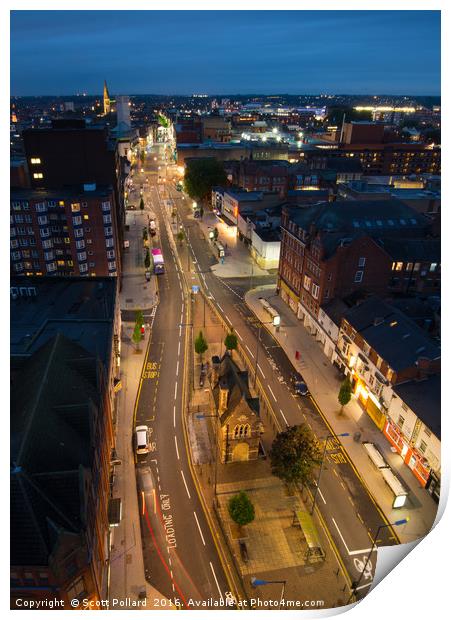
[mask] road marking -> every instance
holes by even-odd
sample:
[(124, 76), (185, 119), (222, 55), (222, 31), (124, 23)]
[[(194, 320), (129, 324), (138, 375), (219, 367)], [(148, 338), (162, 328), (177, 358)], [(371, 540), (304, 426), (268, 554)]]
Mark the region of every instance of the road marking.
[(179, 339), (178, 346), (178, 356), (180, 356), (180, 352), (181, 342)]
[(174, 395), (174, 400), (176, 400), (177, 396), (177, 392), (178, 382), (177, 380), (175, 384)]
[(285, 416), (281, 408), (280, 411), (280, 412), (284, 420), (287, 425), (288, 427), (289, 425)]
[(260, 366), (260, 365), (257, 364), (258, 368), (260, 371), (264, 379), (265, 379), (265, 376)]
[(236, 329), (235, 332), (240, 339), (242, 340), (242, 338), (238, 331)]
[(339, 529), (337, 524), (334, 518), (332, 516), (332, 520), (344, 545), (349, 556), (356, 555), (365, 553), (369, 553), (372, 549), (371, 548), (367, 549), (363, 549), (352, 551), (350, 551), (346, 543), (340, 530)]
[(220, 304), (218, 302), (217, 305), (218, 307), (223, 313), (224, 311)]
[(182, 327), (180, 324), (179, 331), (179, 337), (181, 337), (182, 331)]
[(206, 545), (205, 540), (200, 526), (195, 510), (194, 513), (195, 518), (199, 531), (204, 547)]
[(324, 504), (328, 504), (327, 503), (320, 489), (321, 488), (318, 488), (318, 492), (320, 495)]
[(176, 407), (174, 404), (173, 413), (173, 423), (175, 429), (176, 426)]
[(191, 498), (187, 484), (185, 478), (183, 471), (184, 470), (180, 470), (183, 480), (186, 490), (187, 494), (189, 498), (190, 500)]
[(184, 303), (182, 303), (181, 312), (181, 313), (183, 317), (184, 309)]
[(371, 582), (358, 586), (359, 587), (355, 588), (355, 591), (363, 589), (371, 586), (372, 585), (372, 581), (369, 581)]
[(277, 400), (270, 386), (268, 384), (268, 387), (272, 395), (274, 400), (277, 402)]
[(228, 316), (229, 315), (225, 315), (226, 320), (231, 324), (232, 324), (232, 322)]
[(246, 346), (246, 347), (252, 357), (254, 358), (254, 355), (247, 345)]
[(178, 448), (177, 437), (174, 435), (175, 446), (177, 455), (177, 459), (180, 460), (179, 452)]
[(154, 514), (156, 514), (156, 491), (157, 490), (153, 489), (153, 493), (154, 507)]
[(221, 600), (223, 597), (215, 572), (211, 561), (210, 560), (210, 565), (218, 590)]
[(179, 373), (179, 360), (177, 360), (176, 375), (177, 377)]

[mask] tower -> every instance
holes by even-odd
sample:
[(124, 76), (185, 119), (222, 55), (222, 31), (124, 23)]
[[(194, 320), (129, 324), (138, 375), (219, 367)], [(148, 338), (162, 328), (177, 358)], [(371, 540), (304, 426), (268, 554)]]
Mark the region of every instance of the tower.
[(105, 79), (104, 83), (103, 96), (103, 101), (104, 115), (106, 115), (110, 113), (110, 106), (111, 102), (109, 94), (107, 84)]

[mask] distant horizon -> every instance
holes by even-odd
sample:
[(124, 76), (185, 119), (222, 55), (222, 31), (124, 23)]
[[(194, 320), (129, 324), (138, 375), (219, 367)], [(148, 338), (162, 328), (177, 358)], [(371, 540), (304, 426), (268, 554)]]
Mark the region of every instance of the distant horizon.
[[(441, 93), (437, 94), (433, 94), (427, 93), (423, 94), (399, 93), (387, 93), (383, 92), (379, 93), (374, 92), (364, 93), (317, 93), (313, 92), (299, 93), (287, 93), (281, 92), (261, 93), (257, 92), (245, 93), (202, 93), (204, 92), (186, 94), (182, 93), (149, 93), (139, 92), (133, 93), (121, 91), (117, 93), (113, 92), (109, 88), (110, 96), (121, 95), (132, 97), (146, 96), (161, 97), (182, 97), (191, 98), (196, 95), (205, 95), (206, 98), (217, 97), (229, 98), (234, 97), (282, 97), (286, 96), (293, 97), (305, 97), (307, 96), (314, 97), (402, 97), (413, 98), (418, 97), (441, 98)], [(11, 93), (10, 98), (70, 97), (96, 97), (103, 98), (103, 92), (97, 93), (76, 93), (56, 94), (52, 93), (19, 95)]]

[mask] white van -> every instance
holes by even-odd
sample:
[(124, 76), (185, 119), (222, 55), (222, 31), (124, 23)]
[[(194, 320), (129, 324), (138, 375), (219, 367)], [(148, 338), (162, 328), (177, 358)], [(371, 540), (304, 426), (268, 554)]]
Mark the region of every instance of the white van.
[(135, 428), (135, 448), (137, 454), (145, 454), (149, 453), (150, 449), (150, 433), (148, 427), (144, 425)]

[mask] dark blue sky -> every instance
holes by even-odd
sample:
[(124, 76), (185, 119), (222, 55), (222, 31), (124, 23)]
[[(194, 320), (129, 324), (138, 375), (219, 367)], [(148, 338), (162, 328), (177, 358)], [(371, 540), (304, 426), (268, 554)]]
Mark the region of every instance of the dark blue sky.
[(12, 11), (11, 16), (11, 95), (70, 94), (77, 92), (100, 93), (106, 77), (111, 93), (190, 94), (194, 92), (218, 93), (376, 93), (440, 95), (440, 11), (69, 11)]

